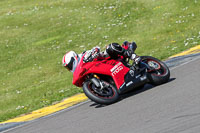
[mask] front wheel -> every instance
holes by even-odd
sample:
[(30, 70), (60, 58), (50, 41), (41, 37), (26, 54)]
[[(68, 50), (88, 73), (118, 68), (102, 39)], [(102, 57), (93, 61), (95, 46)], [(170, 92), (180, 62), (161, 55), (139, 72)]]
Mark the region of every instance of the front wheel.
[(83, 85), (83, 90), (86, 96), (91, 100), (95, 102), (100, 104), (104, 104), (106, 105), (111, 104), (115, 102), (119, 99), (119, 95), (115, 87), (107, 82), (105, 81), (101, 81), (104, 86), (103, 88), (99, 88), (94, 85), (89, 79), (88, 81), (86, 81)]
[(154, 85), (158, 85), (168, 82), (170, 77), (170, 71), (166, 64), (163, 62), (153, 57), (149, 56), (142, 56), (141, 59), (142, 57), (142, 62), (146, 63), (149, 66), (151, 66), (149, 67), (153, 69), (151, 70), (149, 70), (148, 73), (148, 77), (150, 81), (150, 83)]

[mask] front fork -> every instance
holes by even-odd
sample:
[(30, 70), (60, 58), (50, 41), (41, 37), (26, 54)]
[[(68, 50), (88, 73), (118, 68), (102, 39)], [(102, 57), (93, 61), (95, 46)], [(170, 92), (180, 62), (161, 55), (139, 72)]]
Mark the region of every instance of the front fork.
[(103, 86), (101, 82), (98, 78), (94, 77), (93, 77), (89, 79), (91, 80), (90, 81), (98, 88), (102, 88)]
[(102, 89), (105, 87), (106, 87), (104, 83), (101, 82), (99, 77), (95, 74), (91, 76), (90, 80), (97, 88), (101, 90)]

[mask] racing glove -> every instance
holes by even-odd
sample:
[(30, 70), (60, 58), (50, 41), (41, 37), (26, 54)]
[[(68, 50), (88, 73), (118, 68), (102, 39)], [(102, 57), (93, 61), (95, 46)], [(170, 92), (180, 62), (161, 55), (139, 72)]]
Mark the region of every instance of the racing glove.
[(86, 51), (86, 53), (83, 60), (85, 62), (89, 62), (93, 61), (93, 59), (97, 58), (100, 54), (100, 48), (98, 47), (94, 47), (93, 49)]

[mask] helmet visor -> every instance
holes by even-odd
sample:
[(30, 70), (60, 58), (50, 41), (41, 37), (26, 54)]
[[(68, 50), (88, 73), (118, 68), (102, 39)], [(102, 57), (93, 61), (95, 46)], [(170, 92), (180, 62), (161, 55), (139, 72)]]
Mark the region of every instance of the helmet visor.
[(78, 64), (78, 58), (74, 58), (76, 59), (73, 61), (72, 69), (71, 72), (74, 72)]
[(71, 71), (73, 68), (73, 63), (75, 60), (72, 56), (70, 60), (70, 62), (64, 67)]

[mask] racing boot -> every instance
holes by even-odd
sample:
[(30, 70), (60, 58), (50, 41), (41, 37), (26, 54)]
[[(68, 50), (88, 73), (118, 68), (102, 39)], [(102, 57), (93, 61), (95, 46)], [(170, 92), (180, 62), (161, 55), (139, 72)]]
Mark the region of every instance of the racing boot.
[(138, 65), (141, 60), (141, 57), (136, 55), (135, 53), (133, 54), (132, 54), (130, 59), (134, 61), (133, 66), (135, 69), (135, 70), (139, 70), (139, 66)]

